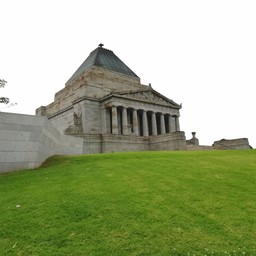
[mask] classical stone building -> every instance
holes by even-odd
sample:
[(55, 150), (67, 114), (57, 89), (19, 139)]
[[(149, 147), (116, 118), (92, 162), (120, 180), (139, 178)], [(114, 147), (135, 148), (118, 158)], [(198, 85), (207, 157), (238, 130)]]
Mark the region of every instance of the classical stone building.
[(36, 115), (46, 116), (59, 131), (59, 133), (76, 136), (83, 137), (84, 141), (84, 153), (93, 153), (123, 151), (160, 150), (186, 150), (186, 141), (184, 132), (180, 131), (179, 119), (181, 106), (153, 89), (151, 85), (147, 86), (140, 83), (140, 78), (110, 50), (105, 49), (101, 43), (87, 58), (66, 83), (64, 88), (55, 94), (54, 102), (46, 106), (39, 107), (36, 111)]

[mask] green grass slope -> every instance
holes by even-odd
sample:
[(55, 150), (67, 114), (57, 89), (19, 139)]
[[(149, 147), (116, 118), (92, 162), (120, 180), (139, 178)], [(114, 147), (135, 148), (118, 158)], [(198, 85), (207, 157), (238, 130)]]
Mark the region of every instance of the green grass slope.
[(256, 150), (251, 150), (235, 151), (188, 151), (121, 153), (74, 156), (58, 156), (51, 158), (41, 167), (35, 170), (0, 175), (0, 255), (125, 255), (256, 255)]

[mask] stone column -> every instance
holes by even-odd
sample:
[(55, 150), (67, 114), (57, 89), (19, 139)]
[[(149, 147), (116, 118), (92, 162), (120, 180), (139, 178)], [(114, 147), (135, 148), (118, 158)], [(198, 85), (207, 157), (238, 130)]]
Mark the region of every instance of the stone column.
[(164, 114), (162, 113), (161, 112), (160, 120), (161, 130), (161, 134), (166, 134), (165, 122), (164, 118)]
[(128, 133), (128, 129), (127, 114), (127, 110), (124, 106), (122, 109), (122, 131), (123, 135), (127, 135)]
[(152, 112), (152, 118), (151, 116), (152, 120), (152, 135), (157, 135), (157, 128), (156, 117), (156, 113), (154, 112)]
[(168, 114), (168, 129), (170, 134), (172, 131), (172, 126), (171, 121), (172, 123), (172, 118), (170, 114)]
[(180, 116), (175, 116), (175, 119), (176, 131), (180, 131), (179, 117)]
[(177, 131), (176, 130), (176, 128), (174, 116), (171, 116), (170, 114), (169, 119), (169, 125), (170, 133)]
[(138, 117), (137, 110), (135, 109), (133, 109), (133, 132), (137, 137), (139, 135), (138, 124)]
[(171, 133), (175, 131), (174, 122), (173, 118), (169, 113), (168, 115), (168, 119), (169, 133)]
[(117, 108), (118, 107), (114, 106), (112, 108), (112, 134), (118, 134), (118, 123), (117, 112)]
[(143, 124), (143, 136), (149, 136), (148, 125), (147, 116), (147, 112), (145, 111), (143, 111), (143, 115), (142, 120), (143, 118), (142, 124), (143, 122), (142, 126)]

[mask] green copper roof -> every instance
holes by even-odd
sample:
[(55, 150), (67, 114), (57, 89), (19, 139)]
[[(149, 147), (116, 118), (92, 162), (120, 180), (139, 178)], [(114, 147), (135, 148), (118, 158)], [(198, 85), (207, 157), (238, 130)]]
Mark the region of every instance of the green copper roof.
[(92, 51), (85, 61), (82, 64), (71, 77), (67, 82), (67, 83), (75, 79), (80, 76), (83, 72), (87, 70), (93, 66), (96, 66), (111, 70), (120, 73), (138, 78), (139, 78), (135, 73), (118, 58), (113, 52), (113, 51), (103, 48), (102, 49), (103, 44), (100, 44), (99, 47)]

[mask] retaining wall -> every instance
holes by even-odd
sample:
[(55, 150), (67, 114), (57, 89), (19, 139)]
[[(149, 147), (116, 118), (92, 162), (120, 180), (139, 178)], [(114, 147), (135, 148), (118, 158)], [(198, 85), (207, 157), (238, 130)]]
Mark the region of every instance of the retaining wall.
[(50, 156), (58, 154), (83, 154), (83, 138), (65, 135), (61, 135), (46, 117), (20, 114), (6, 113), (0, 112), (0, 172), (7, 172), (22, 169), (28, 169), (38, 167)]

